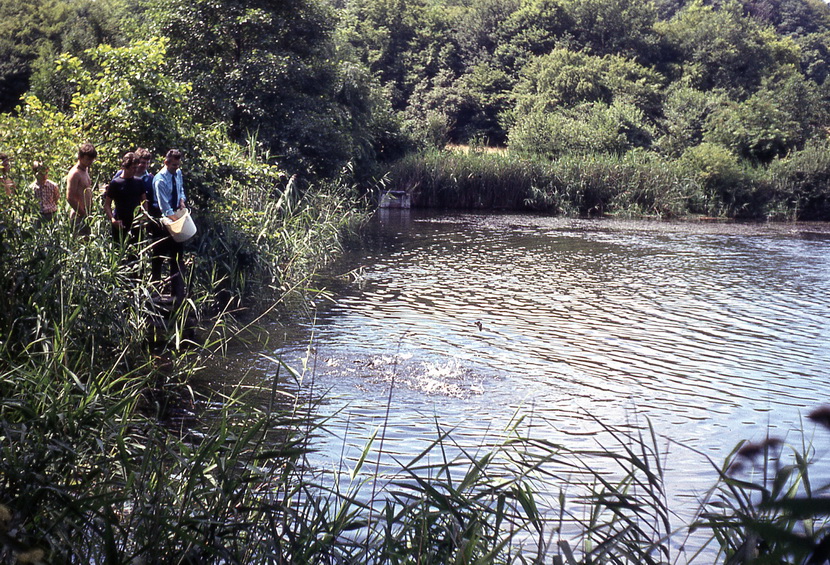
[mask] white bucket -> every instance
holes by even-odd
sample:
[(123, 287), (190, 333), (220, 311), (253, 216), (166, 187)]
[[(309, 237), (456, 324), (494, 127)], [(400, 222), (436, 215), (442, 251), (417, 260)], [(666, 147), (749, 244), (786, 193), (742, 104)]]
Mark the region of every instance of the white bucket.
[(189, 211), (185, 208), (177, 211), (175, 215), (179, 218), (174, 221), (164, 217), (163, 222), (172, 238), (177, 242), (185, 242), (195, 235), (197, 229), (190, 215)]

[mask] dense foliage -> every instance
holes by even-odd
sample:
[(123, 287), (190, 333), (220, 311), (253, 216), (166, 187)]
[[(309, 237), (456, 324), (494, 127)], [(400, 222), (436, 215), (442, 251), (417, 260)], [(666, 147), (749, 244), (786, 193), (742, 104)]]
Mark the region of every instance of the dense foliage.
[(119, 46), (126, 42), (122, 26), (132, 16), (127, 4), (120, 0), (3, 0), (0, 4), (0, 17), (4, 25), (4, 32), (0, 40), (0, 113), (14, 109), (20, 96), (31, 89), (41, 97), (61, 98), (64, 86), (51, 80), (56, 58), (62, 53), (78, 54), (103, 43)]
[[(77, 56), (65, 54), (56, 63), (54, 72), (65, 79), (68, 104), (48, 103), (33, 95), (25, 96), (14, 114), (0, 115), (0, 134), (12, 159), (10, 176), (17, 188), (0, 194), (0, 283), (4, 301), (0, 319), (0, 563), (99, 563), (172, 562), (232, 555), (246, 563), (262, 551), (245, 533), (251, 517), (237, 514), (237, 504), (247, 496), (253, 475), (241, 471), (245, 465), (268, 466), (278, 488), (290, 484), (285, 478), (303, 440), (292, 406), (273, 406), (266, 414), (243, 410), (235, 400), (210, 423), (170, 419), (195, 400), (218, 406), (228, 399), (214, 391), (218, 401), (195, 394), (188, 381), (211, 355), (221, 351), (242, 324), (230, 313), (241, 305), (271, 308), (337, 250), (342, 233), (363, 217), (348, 185), (308, 185), (289, 178), (260, 151), (253, 137), (244, 146), (233, 141), (223, 124), (199, 125), (187, 109), (190, 85), (166, 74), (167, 44), (162, 38), (114, 46), (102, 44)], [(74, 162), (79, 141), (94, 140), (99, 156), (90, 171), (96, 189), (114, 174), (123, 152), (140, 144), (156, 149), (175, 145), (185, 150), (184, 167), (198, 232), (186, 247), (188, 299), (177, 310), (151, 299), (163, 289), (149, 284), (149, 242), (143, 239), (129, 251), (113, 242), (96, 198), (88, 237), (80, 237), (67, 214), (63, 195), (53, 221), (43, 221), (30, 188), (32, 160), (45, 160), (57, 183)], [(280, 443), (270, 439), (266, 455), (259, 442), (279, 427)], [(203, 542), (217, 536), (226, 540), (211, 550)], [(202, 440), (191, 442), (190, 429)]]
[[(695, 115), (671, 117), (667, 109), (672, 93), (681, 88), (696, 90), (721, 111), (719, 116), (704, 116), (702, 131), (726, 146), (743, 152), (740, 156), (764, 162), (802, 146), (806, 138), (816, 134), (829, 122), (822, 105), (830, 11), (823, 3), (810, 0), (702, 2), (646, 3), (627, 0), (483, 0), (479, 2), (356, 0), (345, 2), (339, 32), (340, 40), (392, 90), (394, 107), (415, 119), (437, 112), (446, 118), (448, 139), (461, 143), (479, 137), (519, 144), (528, 127), (540, 130), (543, 137), (560, 135), (563, 121), (620, 123), (605, 116), (614, 100), (637, 109), (643, 124), (651, 126), (652, 135), (638, 142), (658, 151), (661, 139), (671, 130), (672, 119), (697, 120)], [(776, 142), (767, 139), (771, 134), (750, 119), (744, 131), (729, 135), (723, 121), (738, 120), (769, 110), (775, 115), (775, 130), (783, 130)], [(580, 132), (561, 141), (565, 150), (582, 151), (607, 145)], [(683, 140), (685, 149), (700, 143), (694, 136)], [(603, 128), (596, 135), (614, 135)], [(764, 101), (775, 100), (771, 108)]]
[[(686, 170), (709, 159), (736, 160), (736, 168), (756, 167), (755, 177), (770, 185), (776, 182), (765, 169), (779, 160), (796, 160), (808, 144), (821, 144), (830, 126), (828, 69), (830, 7), (817, 0), (634, 1), (630, 0), (485, 0), (477, 1), (421, 0), (406, 3), (387, 0), (348, 0), (343, 2), (338, 36), (344, 50), (367, 66), (391, 92), (393, 106), (407, 121), (408, 129), (420, 143), (441, 147), (448, 142), (507, 146), (512, 153), (546, 159), (592, 155), (612, 161), (631, 151), (645, 151)], [(741, 196), (725, 195), (720, 214), (770, 218), (760, 207), (751, 211), (729, 205)], [(815, 209), (794, 208), (779, 217), (826, 218), (820, 201)], [(772, 207), (783, 210), (791, 199), (787, 195)], [(722, 189), (728, 193), (747, 189), (730, 183)], [(706, 176), (706, 169), (692, 170), (695, 177)], [(692, 206), (685, 213), (704, 212)]]
[[(383, 171), (375, 165), (396, 158), (413, 145), (441, 147), (448, 142), (506, 146), (520, 154), (550, 158), (578, 154), (621, 154), (641, 149), (673, 160), (717, 146), (747, 165), (764, 167), (826, 137), (829, 126), (830, 8), (819, 0), (650, 0), (474, 0), (294, 0), (274, 3), (259, 0), (140, 2), (137, 10), (109, 0), (90, 9), (89, 0), (53, 0), (28, 7), (6, 0), (0, 3), (12, 31), (0, 44), (6, 53), (0, 75), (6, 110), (14, 105), (13, 97), (27, 90), (61, 110), (81, 109), (86, 100), (72, 100), (72, 75), (56, 56), (68, 50), (75, 66), (93, 73), (105, 63), (101, 55), (85, 55), (83, 50), (102, 44), (118, 46), (159, 36), (167, 42), (166, 78), (146, 76), (141, 81), (174, 80), (190, 86), (186, 98), (187, 118), (202, 124), (224, 123), (230, 139), (242, 144), (253, 135), (262, 148), (294, 173), (329, 177), (349, 162), (363, 179)], [(162, 107), (136, 92), (137, 105)], [(93, 105), (83, 111), (107, 114), (106, 108)], [(141, 122), (156, 127), (153, 115)]]

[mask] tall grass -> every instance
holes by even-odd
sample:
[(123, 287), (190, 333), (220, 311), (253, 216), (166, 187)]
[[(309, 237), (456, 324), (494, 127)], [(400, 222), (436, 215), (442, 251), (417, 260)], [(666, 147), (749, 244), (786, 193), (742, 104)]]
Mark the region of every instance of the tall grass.
[(240, 164), (238, 174), (226, 177), (215, 189), (214, 197), (196, 215), (200, 232), (194, 245), (195, 280), (212, 282), (206, 291), (225, 299), (263, 303), (279, 298), (329, 261), (340, 251), (344, 235), (353, 232), (367, 217), (367, 205), (356, 188), (337, 180), (311, 187), (294, 177), (287, 178), (280, 169), (264, 162), (256, 156), (244, 154), (240, 149), (240, 154), (226, 157)]
[(621, 154), (573, 154), (551, 159), (539, 156), (477, 151), (466, 152), (433, 150), (407, 156), (392, 166), (391, 174), (392, 188), (410, 191), (415, 206), (445, 208), (531, 210), (568, 215), (615, 215), (669, 218), (699, 215), (741, 219), (806, 220), (830, 219), (830, 194), (826, 180), (830, 177), (827, 144), (821, 143), (777, 160), (765, 168), (741, 162), (716, 146), (704, 144), (674, 160), (652, 152), (634, 150)]
[(91, 239), (84, 240), (75, 236), (69, 223), (60, 219), (54, 223), (39, 226), (33, 214), (25, 214), (18, 208), (12, 208), (0, 213), (0, 285), (5, 291), (5, 301), (0, 313), (0, 359), (39, 365), (43, 355), (61, 355), (60, 360), (71, 366), (98, 367), (104, 352), (123, 351), (122, 360), (127, 364), (141, 349), (145, 327), (142, 304), (146, 295), (144, 290), (134, 283), (135, 273), (122, 263), (123, 255), (97, 227)]
[[(692, 526), (710, 532), (718, 545), (721, 557), (725, 563), (767, 563), (818, 564), (830, 561), (830, 501), (827, 497), (830, 483), (817, 484), (812, 472), (817, 462), (815, 446), (803, 436), (793, 443), (771, 436), (758, 443), (742, 442), (729, 455), (723, 465), (715, 465), (719, 479), (706, 500), (699, 518)], [(809, 419), (830, 430), (830, 408), (825, 406), (810, 412)]]
[[(277, 303), (337, 250), (342, 232), (361, 220), (349, 188), (243, 185), (230, 176), (217, 190), (228, 198), (193, 212), (200, 223), (199, 239), (186, 247), (189, 296), (182, 309), (169, 313), (150, 300), (146, 242), (141, 243), (137, 262), (112, 242), (102, 218), (94, 218), (90, 238), (78, 238), (62, 210), (53, 223), (41, 224), (25, 186), (0, 213), (0, 286), (5, 292), (0, 324), (0, 562), (97, 563), (168, 563), (210, 561), (249, 563), (271, 554), (277, 534), (266, 519), (265, 495), (290, 485), (283, 478), (301, 453), (308, 420), (292, 403), (274, 403), (263, 411), (241, 403), (238, 390), (229, 396), (201, 395), (190, 385), (191, 377), (251, 320), (234, 314), (234, 308)], [(196, 406), (221, 406), (222, 413), (208, 421), (176, 415), (194, 411)], [(243, 163), (240, 175), (266, 166), (254, 159)], [(218, 289), (227, 288), (231, 299), (216, 301)], [(251, 201), (231, 202), (231, 194), (246, 197)], [(246, 209), (255, 200), (262, 206)], [(246, 253), (251, 263), (239, 260)]]
[[(17, 393), (0, 404), (1, 435), (0, 502), (8, 518), (1, 526), (5, 559), (30, 551), (41, 551), (46, 563), (105, 563), (254, 562), (269, 553), (273, 532), (262, 518), (264, 496), (282, 483), (282, 471), (296, 456), (300, 443), (289, 413), (277, 409), (267, 414), (239, 408), (238, 397), (214, 399), (224, 405), (221, 415), (197, 427), (194, 422), (176, 429), (148, 407), (155, 374), (139, 371), (125, 374), (118, 370), (98, 373), (88, 383), (47, 369), (39, 373), (19, 369), (3, 373), (5, 386)], [(266, 439), (278, 429), (282, 432), (280, 440)]]
[[(109, 369), (78, 376), (51, 351), (37, 364), (8, 367), (2, 372), (3, 399), (0, 403), (0, 551), (6, 560), (35, 556), (52, 563), (569, 563), (682, 563), (685, 556), (672, 551), (672, 538), (687, 536), (687, 524), (674, 525), (665, 493), (660, 439), (650, 427), (635, 433), (602, 426), (611, 442), (576, 451), (525, 433), (520, 417), (495, 441), (473, 448), (455, 443), (452, 432), (436, 424), (435, 440), (391, 475), (381, 475), (373, 462), (382, 455), (382, 429), (370, 437), (359, 455), (331, 474), (309, 465), (310, 438), (325, 431), (325, 423), (300, 392), (299, 375), (280, 363), (265, 398), (248, 398), (241, 388), (204, 397), (170, 376), (190, 373), (199, 356), (179, 357), (168, 367), (138, 366), (132, 372), (111, 361)], [(809, 479), (811, 446), (792, 449), (792, 464), (783, 458), (783, 442), (768, 440), (761, 445), (741, 446), (719, 470), (719, 479), (692, 528), (708, 532), (723, 550), (723, 563), (766, 562), (752, 558), (770, 556), (778, 563), (803, 563), (826, 548), (828, 507)], [(196, 405), (213, 408), (185, 413), (187, 393)], [(160, 409), (165, 398), (173, 398), (171, 412)]]

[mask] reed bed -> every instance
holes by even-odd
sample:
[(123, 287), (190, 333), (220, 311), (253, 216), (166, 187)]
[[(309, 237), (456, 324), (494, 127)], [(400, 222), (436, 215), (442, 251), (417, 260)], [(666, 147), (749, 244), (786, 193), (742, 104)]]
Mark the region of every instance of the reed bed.
[[(305, 437), (308, 418), (299, 419), (290, 403), (276, 403), (262, 410), (240, 404), (241, 394), (197, 393), (189, 383), (206, 361), (244, 333), (254, 315), (274, 307), (307, 281), (314, 269), (334, 255), (345, 232), (366, 217), (354, 203), (351, 189), (337, 185), (314, 187), (280, 186), (279, 171), (253, 158), (245, 162), (219, 186), (217, 200), (194, 211), (200, 231), (187, 248), (188, 298), (180, 309), (168, 312), (151, 299), (154, 290), (148, 283), (148, 241), (128, 252), (113, 243), (103, 221), (95, 218), (89, 238), (78, 237), (62, 209), (53, 222), (42, 222), (24, 188), (0, 212), (0, 285), (5, 291), (0, 323), (0, 563), (125, 563), (198, 562), (203, 559), (250, 563), (271, 551), (250, 536), (263, 536), (262, 489), (285, 484), (278, 479), (301, 450), (299, 439)], [(238, 179), (265, 169), (275, 182), (244, 190)], [(203, 421), (196, 407), (217, 406), (220, 414)], [(235, 198), (255, 199), (262, 205), (246, 214), (247, 202)]]
[[(588, 450), (573, 450), (524, 433), (520, 417), (496, 441), (472, 449), (458, 444), (437, 422), (434, 441), (392, 474), (380, 474), (376, 463), (384, 452), (382, 428), (369, 438), (359, 456), (332, 472), (308, 464), (314, 436), (325, 432), (325, 420), (299, 384), (305, 377), (280, 364), (265, 395), (253, 398), (241, 388), (203, 395), (183, 381), (204, 358), (193, 354), (125, 371), (123, 364), (110, 361), (109, 368), (84, 374), (65, 364), (59, 349), (43, 355), (41, 362), (5, 368), (2, 374), (3, 400), (0, 404), (0, 550), (5, 561), (56, 563), (570, 563), (708, 563), (719, 549), (723, 563), (756, 562), (769, 555), (778, 563), (806, 563), (826, 550), (828, 508), (821, 494), (827, 489), (808, 480), (813, 450), (807, 443), (789, 448), (779, 440), (740, 446), (723, 465), (714, 466), (720, 479), (701, 503), (701, 511), (693, 524), (675, 524), (665, 495), (660, 440), (649, 426), (636, 433), (603, 427), (612, 441)], [(706, 531), (715, 551), (690, 556), (677, 548), (691, 530)]]
[(590, 216), (614, 215), (663, 218), (702, 216), (743, 219), (810, 220), (830, 219), (830, 207), (828, 146), (819, 142), (763, 167), (740, 161), (716, 146), (705, 144), (691, 150), (676, 160), (652, 152), (634, 150), (621, 154), (569, 154), (551, 160), (545, 157), (509, 152), (434, 150), (408, 155), (393, 165), (390, 175), (393, 188), (410, 192), (414, 206), (459, 209), (500, 209), (537, 211), (561, 215)]

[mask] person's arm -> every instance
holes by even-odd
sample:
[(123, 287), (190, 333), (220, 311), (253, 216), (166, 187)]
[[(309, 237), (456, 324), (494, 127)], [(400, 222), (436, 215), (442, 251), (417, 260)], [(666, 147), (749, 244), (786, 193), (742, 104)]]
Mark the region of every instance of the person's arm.
[(123, 225), (121, 221), (116, 219), (113, 213), (112, 208), (112, 199), (108, 192), (104, 197), (103, 208), (106, 216), (113, 225), (119, 228), (123, 229)]

